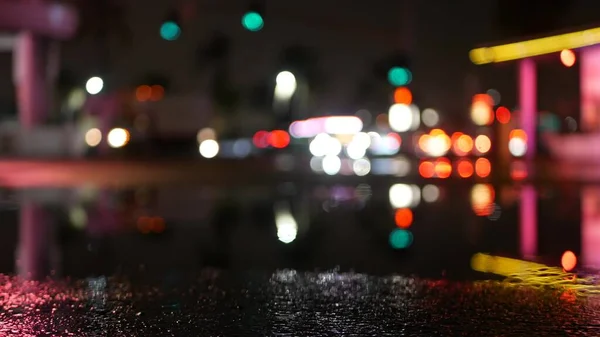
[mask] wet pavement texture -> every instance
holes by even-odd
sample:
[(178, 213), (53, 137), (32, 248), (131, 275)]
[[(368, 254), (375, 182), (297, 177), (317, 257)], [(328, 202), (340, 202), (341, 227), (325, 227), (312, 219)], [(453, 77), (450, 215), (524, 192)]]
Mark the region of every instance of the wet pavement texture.
[(24, 282), (7, 276), (0, 279), (0, 336), (597, 336), (600, 332), (600, 303), (597, 298), (557, 287), (540, 287), (498, 280), (459, 282), (440, 280), (435, 281), (397, 276), (382, 277), (351, 273), (326, 272), (318, 273), (299, 273), (292, 270), (280, 270), (273, 273), (234, 273), (207, 271), (194, 278), (173, 275), (151, 283), (132, 282), (102, 277), (67, 283), (49, 281), (40, 283)]

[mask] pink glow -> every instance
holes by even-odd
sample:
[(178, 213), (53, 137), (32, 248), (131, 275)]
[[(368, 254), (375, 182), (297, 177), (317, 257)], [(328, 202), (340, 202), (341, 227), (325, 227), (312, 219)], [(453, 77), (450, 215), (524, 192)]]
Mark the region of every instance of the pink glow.
[(537, 107), (537, 88), (536, 63), (531, 59), (522, 59), (519, 64), (519, 96), (520, 116), (521, 128), (527, 133), (527, 149), (526, 158), (531, 159), (535, 158), (536, 147)]
[(522, 187), (520, 196), (521, 200), (520, 209), (520, 243), (521, 255), (525, 258), (535, 257), (537, 254), (538, 245), (537, 230), (537, 194), (535, 189), (532, 185), (528, 185)]
[(326, 117), (320, 117), (297, 121), (293, 122), (290, 126), (289, 131), (292, 136), (296, 138), (309, 138), (314, 137), (320, 133), (339, 134), (354, 134), (360, 132), (363, 127), (362, 121), (357, 116), (328, 116)]
[(18, 262), (17, 264), (20, 276), (29, 279), (39, 279), (45, 277), (49, 267), (49, 232), (48, 223), (44, 220), (47, 218), (43, 213), (43, 209), (32, 201), (25, 198), (21, 204), (20, 210), (19, 243)]
[(585, 131), (598, 131), (600, 128), (600, 118), (599, 114), (600, 104), (600, 46), (595, 46), (582, 49), (580, 59), (580, 81), (581, 103), (581, 114), (580, 127)]
[(596, 187), (587, 187), (582, 189), (581, 194), (581, 254), (582, 264), (588, 267), (600, 267), (600, 188)]

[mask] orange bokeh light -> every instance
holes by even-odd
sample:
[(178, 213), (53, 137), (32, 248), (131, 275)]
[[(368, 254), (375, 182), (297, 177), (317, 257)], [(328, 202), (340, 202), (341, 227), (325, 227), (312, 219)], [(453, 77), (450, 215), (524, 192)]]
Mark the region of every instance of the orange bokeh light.
[(396, 225), (400, 228), (404, 228), (404, 229), (408, 228), (412, 225), (413, 219), (413, 213), (410, 209), (406, 208), (402, 208), (397, 210), (396, 209), (395, 218)]
[(452, 171), (452, 165), (451, 165), (449, 160), (445, 158), (441, 158), (436, 161), (435, 166), (435, 173), (438, 178), (442, 178), (443, 179), (447, 178), (451, 175)]
[(470, 136), (463, 134), (458, 137), (454, 143), (454, 151), (456, 155), (462, 156), (466, 155), (472, 151), (473, 147), (473, 140)]
[(478, 177), (485, 178), (489, 176), (491, 172), (491, 165), (490, 161), (486, 158), (480, 158), (476, 160), (475, 165), (475, 171)]
[(488, 216), (492, 214), (494, 209), (495, 193), (493, 186), (486, 184), (476, 184), (471, 191), (471, 205), (473, 210), (476, 215), (481, 216)]
[(525, 141), (526, 143), (527, 139), (527, 135), (525, 131), (521, 129), (513, 129), (509, 134), (509, 139), (518, 138), (519, 138)]
[(561, 61), (566, 67), (570, 67), (574, 65), (576, 61), (576, 57), (575, 53), (571, 50), (570, 49), (566, 49), (561, 51), (560, 56)]
[(419, 168), (419, 174), (424, 178), (431, 178), (434, 176), (435, 172), (435, 165), (430, 161), (424, 161), (420, 163)]
[(395, 90), (394, 95), (394, 102), (398, 104), (404, 104), (408, 105), (412, 103), (412, 93), (409, 89), (404, 87), (400, 87)]
[(510, 122), (511, 116), (510, 110), (508, 108), (504, 107), (500, 106), (502, 107), (498, 107), (496, 111), (496, 118), (500, 124), (506, 124)]
[(473, 122), (477, 125), (481, 126), (485, 125), (489, 125), (493, 122), (494, 118), (494, 114), (493, 109), (494, 102), (490, 95), (484, 94), (480, 94), (473, 96), (471, 108), (471, 118)]
[(162, 99), (164, 96), (164, 89), (162, 86), (158, 85), (153, 85), (151, 88), (151, 95), (150, 100), (154, 101), (158, 101)]
[(575, 254), (571, 251), (565, 251), (562, 256), (561, 260), (561, 264), (564, 270), (566, 271), (570, 271), (574, 269), (576, 267), (577, 263), (577, 258)]
[(146, 85), (142, 85), (137, 87), (136, 92), (136, 99), (140, 102), (144, 102), (150, 100), (152, 94), (152, 90), (150, 86)]
[(473, 165), (470, 161), (465, 159), (458, 162), (457, 167), (457, 172), (460, 177), (464, 178), (468, 178), (472, 176), (474, 171)]

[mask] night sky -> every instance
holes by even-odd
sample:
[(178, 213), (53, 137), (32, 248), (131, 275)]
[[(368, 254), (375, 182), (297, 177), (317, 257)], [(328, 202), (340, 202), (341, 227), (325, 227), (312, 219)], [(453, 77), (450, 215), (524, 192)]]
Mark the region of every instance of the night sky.
[[(172, 42), (160, 40), (158, 28), (170, 11), (186, 2), (126, 0), (127, 20), (132, 33), (131, 43), (118, 42), (119, 29), (115, 29), (109, 46), (102, 46), (92, 40), (64, 44), (63, 65), (82, 79), (105, 71), (99, 62), (104, 50), (110, 50), (110, 73), (103, 75), (112, 86), (132, 85), (148, 73), (162, 73), (170, 78), (174, 93), (201, 95), (206, 83), (206, 72), (196, 67), (195, 54), (199, 44), (206, 42), (214, 31), (224, 32), (234, 40), (233, 56), (230, 62), (235, 85), (244, 89), (275, 76), (277, 70), (276, 57), (283, 46), (300, 43), (318, 51), (325, 80), (318, 93), (314, 107), (314, 114), (341, 113), (354, 113), (357, 108), (352, 100), (359, 80), (369, 76), (372, 62), (396, 50), (406, 49), (411, 57), (414, 79), (411, 85), (418, 105), (422, 108), (434, 107), (451, 119), (469, 115), (465, 110), (471, 93), (493, 87), (502, 92), (506, 105), (515, 104), (514, 63), (494, 66), (475, 67), (468, 59), (468, 50), (483, 43), (511, 39), (498, 27), (495, 15), (497, 9), (495, 1), (474, 1), (423, 0), (411, 2), (376, 0), (355, 2), (326, 0), (284, 1), (266, 1), (265, 29), (255, 34), (242, 30), (240, 18), (248, 3), (244, 1), (228, 1), (203, 0), (195, 2), (196, 13), (183, 23), (183, 34), (179, 40)], [(557, 59), (547, 58), (541, 68), (541, 106), (555, 107), (557, 96), (577, 97), (577, 70), (560, 68)], [(558, 28), (591, 21), (600, 8), (598, 0), (573, 1), (564, 17), (553, 21)], [(6, 102), (12, 94), (10, 87), (10, 56), (6, 53), (0, 55), (0, 69), (5, 69), (5, 75), (0, 81), (0, 102)], [(548, 21), (544, 8), (540, 6), (536, 20)]]

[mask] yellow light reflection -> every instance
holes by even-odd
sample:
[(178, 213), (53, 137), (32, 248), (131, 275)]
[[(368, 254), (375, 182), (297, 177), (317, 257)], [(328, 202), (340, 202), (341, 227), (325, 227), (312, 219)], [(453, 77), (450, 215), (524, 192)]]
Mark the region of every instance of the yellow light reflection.
[(477, 65), (503, 62), (558, 52), (560, 52), (565, 49), (575, 49), (593, 45), (600, 43), (600, 27), (586, 30), (536, 39), (501, 45), (474, 49), (470, 51), (469, 55), (472, 62)]
[(540, 288), (545, 287), (553, 287), (571, 291), (578, 295), (596, 295), (600, 294), (600, 285), (596, 285), (592, 277), (579, 277), (575, 274), (566, 272), (558, 267), (552, 267), (537, 263), (521, 260), (478, 253), (471, 258), (471, 266), (473, 270), (486, 273), (491, 273), (506, 277), (505, 283), (512, 285), (523, 285)]

